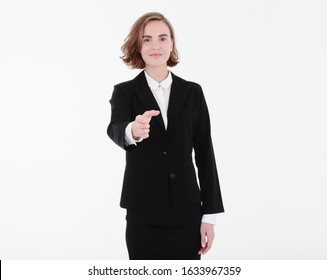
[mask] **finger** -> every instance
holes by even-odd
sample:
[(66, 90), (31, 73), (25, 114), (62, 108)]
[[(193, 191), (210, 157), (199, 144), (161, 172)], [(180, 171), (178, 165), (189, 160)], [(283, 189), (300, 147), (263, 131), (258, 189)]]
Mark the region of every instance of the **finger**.
[(212, 231), (208, 231), (206, 234), (206, 236), (207, 242), (205, 247), (203, 251), (203, 254), (207, 253), (211, 248), (214, 240), (214, 232)]
[(143, 116), (147, 118), (151, 118), (155, 116), (157, 116), (161, 113), (160, 112), (159, 110), (151, 110), (149, 111), (145, 111), (143, 114)]
[(206, 239), (205, 232), (201, 230), (200, 232), (201, 236), (201, 248), (198, 253), (199, 254), (203, 254), (206, 247)]
[(198, 254), (204, 254), (204, 248), (201, 248), (198, 252)]
[(136, 121), (134, 121), (132, 125), (132, 135), (134, 139), (141, 138), (145, 138), (142, 136), (148, 134), (150, 130), (149, 131), (150, 126), (149, 124), (145, 124), (139, 123)]
[(206, 247), (206, 243), (207, 243), (205, 232), (201, 233), (201, 247), (204, 248)]
[(149, 129), (150, 127), (150, 125), (148, 124), (138, 123), (138, 128), (142, 130), (145, 129)]
[(142, 137), (146, 135), (149, 135), (150, 130), (148, 129), (142, 129), (141, 132)]
[(203, 248), (202, 254), (204, 255), (205, 254), (210, 250), (210, 247), (206, 246), (208, 247)]
[(135, 121), (139, 124), (149, 124), (150, 120), (151, 122), (151, 117), (147, 117), (143, 115), (138, 115), (135, 119)]
[(142, 115), (138, 115), (137, 117), (136, 115), (135, 121), (136, 123), (141, 124), (146, 124), (150, 122), (151, 118), (150, 119)]
[(149, 129), (150, 127), (151, 126), (147, 123), (143, 123), (135, 121), (134, 123), (135, 123), (134, 127), (139, 130), (145, 129)]
[(149, 138), (149, 133), (144, 133), (144, 135), (143, 133), (141, 137), (144, 139)]
[(206, 245), (205, 247), (200, 249), (198, 253), (198, 254), (202, 254), (203, 255), (207, 253), (210, 248), (209, 249)]
[(207, 253), (211, 248), (212, 247), (207, 244), (209, 243), (206, 243), (205, 247), (204, 247), (199, 250), (199, 254), (202, 254), (203, 255)]
[(150, 124), (146, 122), (144, 123), (145, 122), (135, 121), (134, 120), (135, 128), (140, 129), (148, 129), (150, 128)]

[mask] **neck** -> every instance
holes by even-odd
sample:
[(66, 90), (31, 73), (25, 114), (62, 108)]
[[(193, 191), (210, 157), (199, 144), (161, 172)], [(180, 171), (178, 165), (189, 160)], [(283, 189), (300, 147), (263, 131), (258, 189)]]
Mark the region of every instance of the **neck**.
[(145, 70), (153, 79), (159, 83), (166, 79), (168, 75), (168, 70), (165, 66), (164, 68), (158, 67), (146, 67)]

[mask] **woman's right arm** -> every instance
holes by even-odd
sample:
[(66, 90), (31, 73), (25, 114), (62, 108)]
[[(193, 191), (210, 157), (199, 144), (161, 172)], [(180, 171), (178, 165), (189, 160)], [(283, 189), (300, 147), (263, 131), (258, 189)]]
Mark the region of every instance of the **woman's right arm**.
[(152, 117), (160, 115), (160, 111), (152, 110), (146, 111), (141, 115), (137, 115), (133, 121), (131, 102), (128, 98), (126, 94), (115, 85), (112, 97), (110, 100), (111, 106), (111, 120), (107, 130), (107, 133), (112, 140), (119, 146), (128, 151), (133, 150), (136, 146), (136, 142), (139, 142), (149, 137), (150, 129), (150, 122)]
[(115, 86), (110, 100), (111, 108), (111, 119), (107, 129), (107, 133), (110, 138), (119, 146), (125, 150), (132, 150), (137, 146), (133, 145), (126, 145), (125, 138), (125, 130), (129, 123), (133, 121), (131, 102), (128, 97), (126, 93), (117, 86)]

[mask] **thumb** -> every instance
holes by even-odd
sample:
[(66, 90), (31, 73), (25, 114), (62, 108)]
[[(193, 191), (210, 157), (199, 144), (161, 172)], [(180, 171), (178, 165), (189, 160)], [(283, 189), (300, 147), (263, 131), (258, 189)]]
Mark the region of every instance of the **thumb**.
[(206, 246), (206, 238), (205, 234), (201, 234), (201, 244), (202, 248), (205, 248)]
[(146, 111), (143, 113), (143, 117), (144, 116), (148, 118), (155, 117), (153, 116), (158, 116), (160, 113), (160, 111), (156, 110), (149, 110), (151, 111)]

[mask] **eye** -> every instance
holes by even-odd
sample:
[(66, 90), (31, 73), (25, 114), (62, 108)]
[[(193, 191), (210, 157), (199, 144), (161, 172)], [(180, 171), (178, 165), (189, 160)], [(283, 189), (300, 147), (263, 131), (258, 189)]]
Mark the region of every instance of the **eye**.
[(160, 41), (166, 41), (168, 39), (166, 37), (162, 37), (161, 39), (160, 37)]
[(150, 42), (150, 39), (148, 38), (144, 38), (142, 42)]

